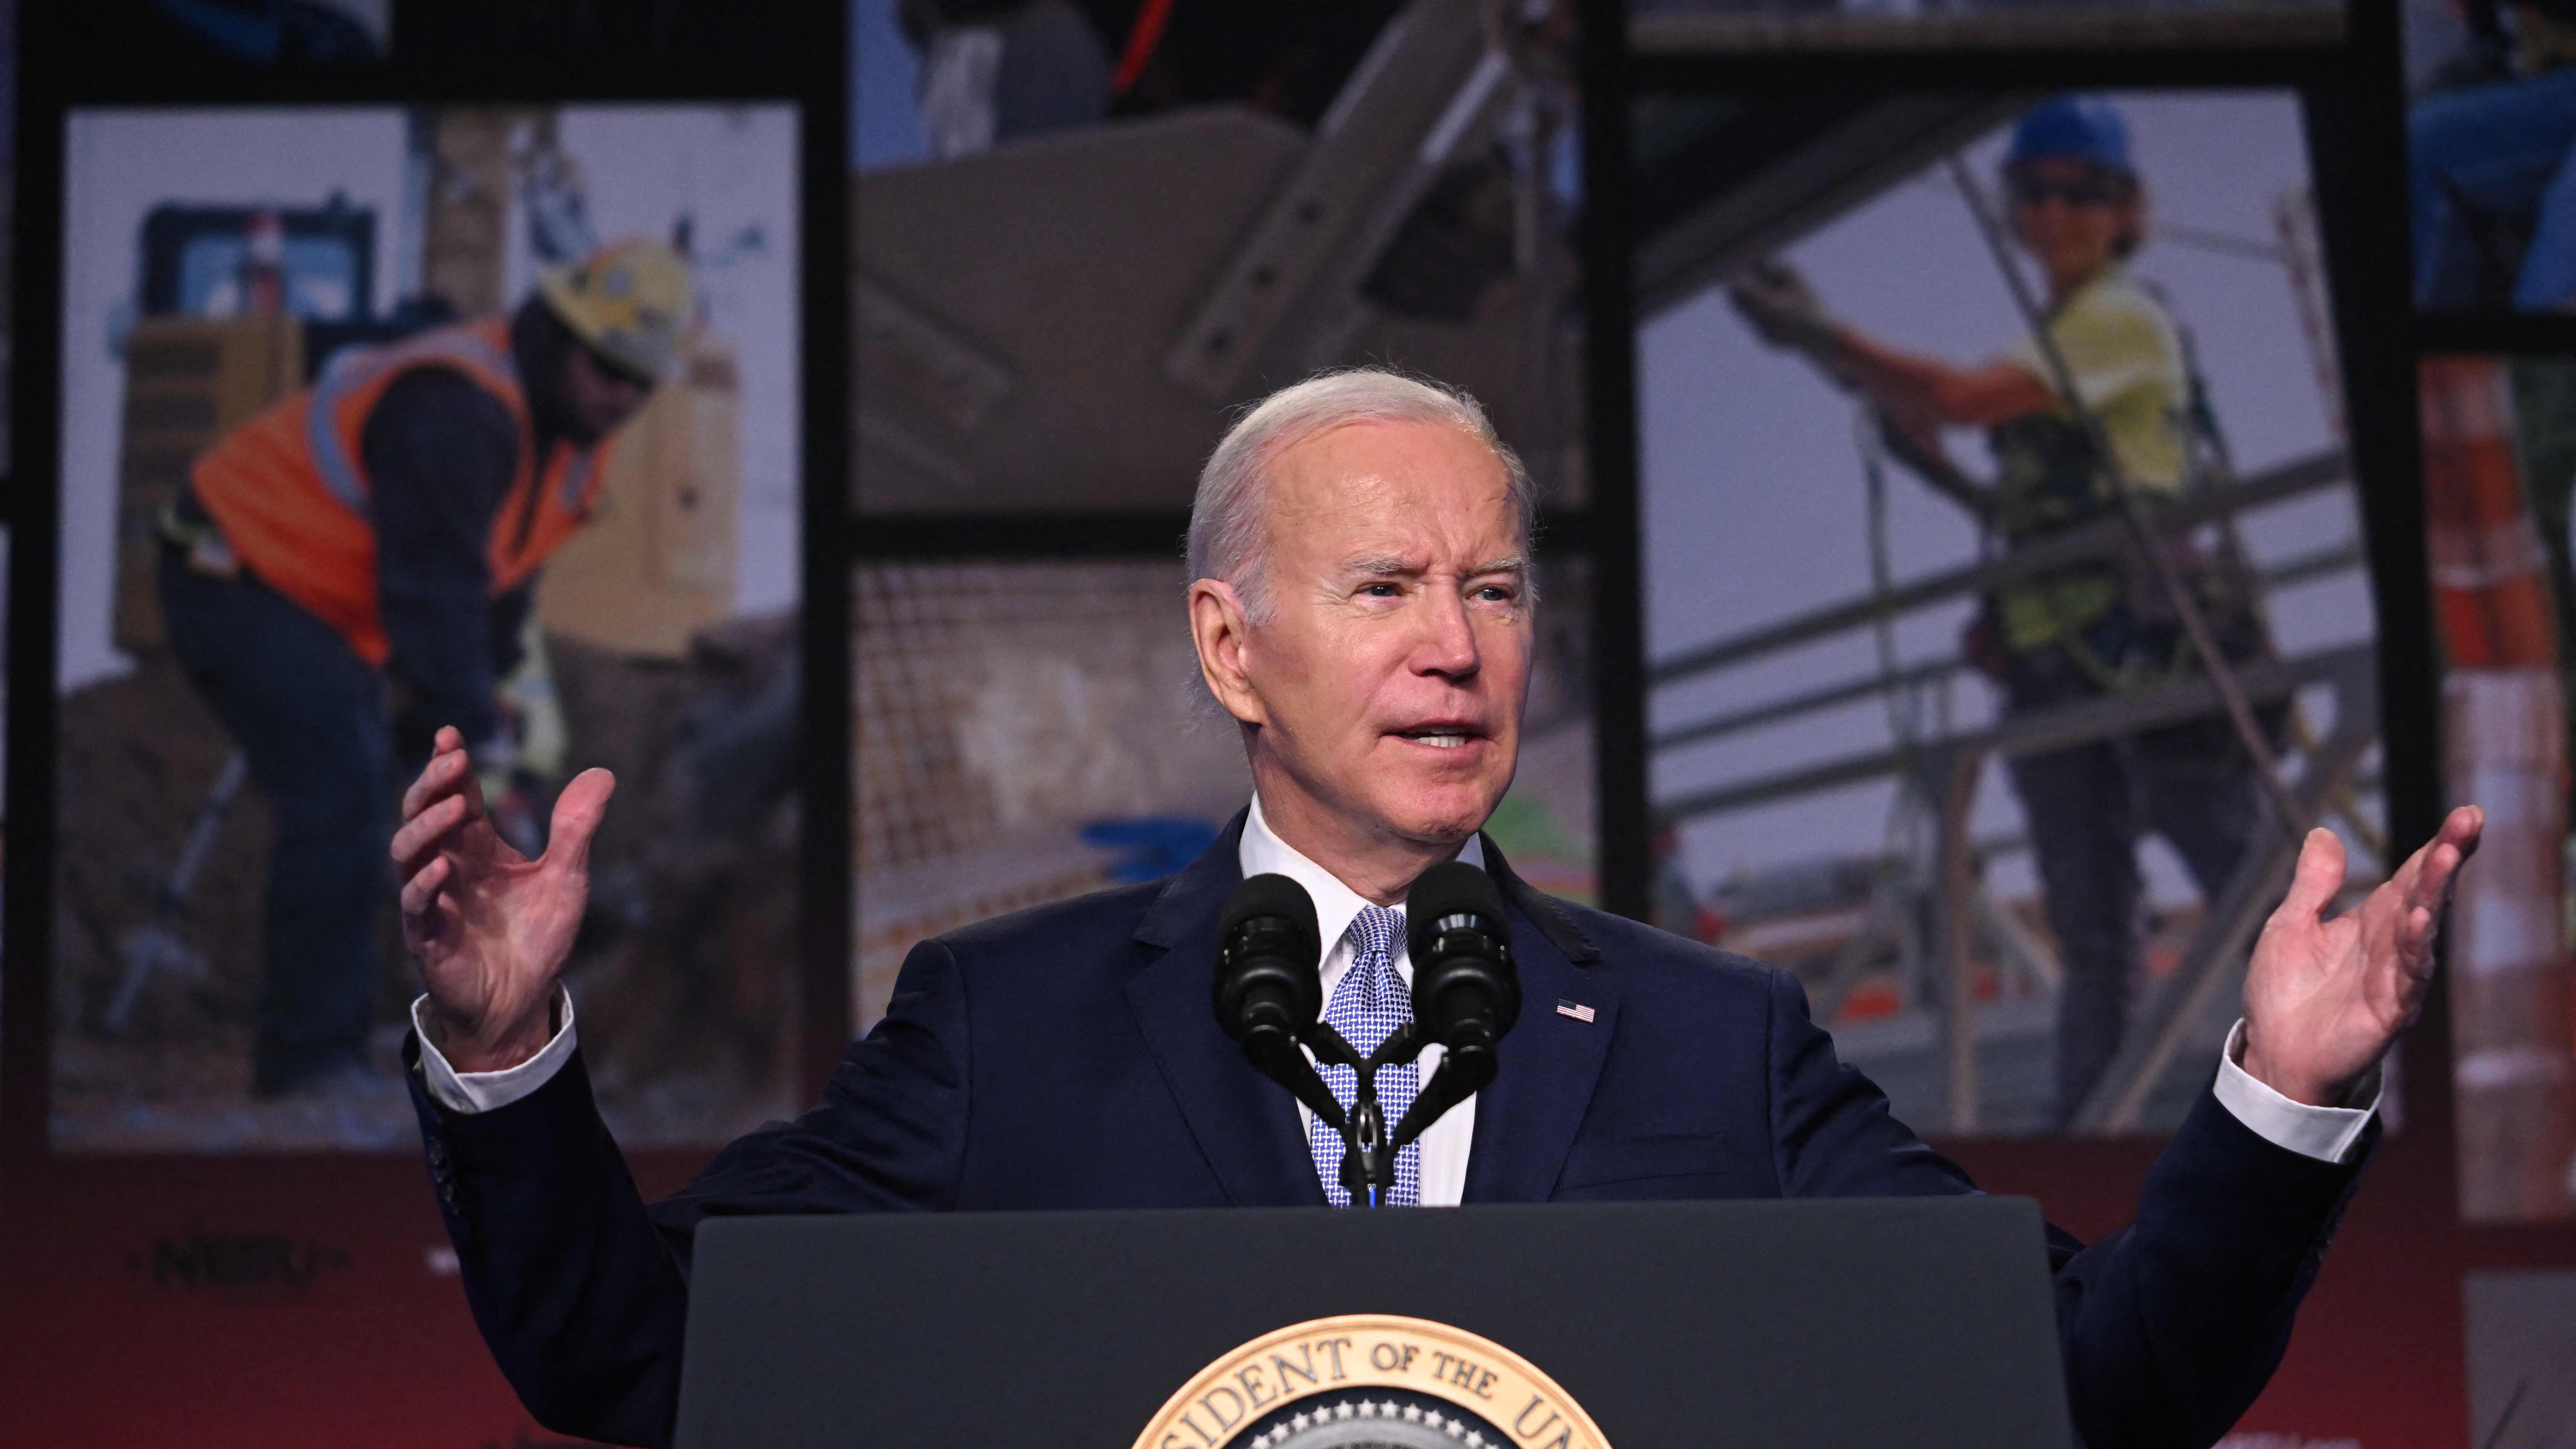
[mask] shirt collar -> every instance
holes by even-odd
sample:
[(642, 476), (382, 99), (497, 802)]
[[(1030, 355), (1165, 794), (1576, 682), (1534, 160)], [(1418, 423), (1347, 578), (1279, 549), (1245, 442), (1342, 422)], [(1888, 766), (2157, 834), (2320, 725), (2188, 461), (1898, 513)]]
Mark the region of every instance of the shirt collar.
[(2114, 260), (2109, 262), (2064, 299), (2062, 304), (2050, 310), (2050, 317), (2056, 317), (2111, 291), (2126, 289), (2130, 286), (2124, 263)]
[[(1257, 793), (1252, 800), (1237, 855), (1243, 877), (1267, 873), (1286, 875), (1305, 889), (1314, 903), (1320, 940), (1324, 945), (1327, 978), (1338, 975), (1334, 967), (1338, 955), (1346, 963), (1347, 955), (1339, 951), (1343, 936), (1360, 911), (1371, 903), (1337, 878), (1279, 838), (1267, 825)], [(1480, 834), (1471, 834), (1455, 858), (1483, 870), (1485, 863)], [(1396, 963), (1409, 981), (1409, 963), (1403, 938), (1399, 934), (1395, 950)]]

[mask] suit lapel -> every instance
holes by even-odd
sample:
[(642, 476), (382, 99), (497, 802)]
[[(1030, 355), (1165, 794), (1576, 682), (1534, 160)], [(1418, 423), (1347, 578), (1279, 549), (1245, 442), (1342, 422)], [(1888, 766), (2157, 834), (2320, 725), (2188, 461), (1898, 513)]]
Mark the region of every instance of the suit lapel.
[[(1512, 938), (1524, 1003), (1517, 1024), (1498, 1049), (1498, 1077), (1475, 1098), (1474, 1138), (1464, 1195), (1467, 1202), (1534, 1202), (1548, 1200), (1584, 1118), (1618, 1023), (1619, 998), (1598, 972), (1586, 969), (1599, 954), (1552, 901), (1521, 883), (1489, 839), (1485, 843), (1488, 869), (1502, 886), (1512, 913)], [(1589, 1022), (1558, 1012), (1559, 1001), (1593, 1009)]]
[(1137, 928), (1138, 951), (1145, 963), (1127, 984), (1126, 995), (1141, 1031), (1203, 1155), (1234, 1205), (1322, 1205), (1324, 1199), (1293, 1097), (1252, 1068), (1215, 1021), (1210, 989), (1216, 962), (1215, 931), (1226, 897), (1240, 881), (1238, 846), (1246, 815), (1239, 813), (1206, 853), (1168, 884)]

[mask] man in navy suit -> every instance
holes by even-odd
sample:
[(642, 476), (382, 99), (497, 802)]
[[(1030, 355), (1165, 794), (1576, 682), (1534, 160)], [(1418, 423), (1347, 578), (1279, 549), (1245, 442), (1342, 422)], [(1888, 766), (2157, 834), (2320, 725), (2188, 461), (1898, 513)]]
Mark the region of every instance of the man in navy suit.
[[(1301, 1106), (1246, 1064), (1209, 1009), (1218, 912), (1246, 873), (1291, 874), (1316, 899), (1331, 1014), (1399, 1010), (1408, 966), (1394, 915), (1423, 869), (1459, 857), (1487, 868), (1503, 887), (1528, 1012), (1501, 1047), (1499, 1075), (1406, 1152), (1397, 1196), (1421, 1203), (1967, 1193), (1973, 1184), (1891, 1117), (1878, 1090), (1838, 1060), (1791, 979), (1754, 963), (1530, 891), (1478, 831), (1511, 780), (1531, 650), (1530, 483), (1469, 398), (1366, 369), (1299, 383), (1244, 416), (1208, 461), (1193, 510), (1189, 618), (1209, 695), (1240, 726), (1256, 796), (1210, 851), (1177, 877), (1023, 912), (921, 943), (906, 961), (888, 1017), (850, 1050), (817, 1108), (729, 1145), (685, 1191), (647, 1207), (595, 1112), (559, 976), (583, 907), (586, 850), (613, 783), (594, 769), (566, 788), (546, 856), (525, 861), (494, 835), (453, 732), (410, 792), (395, 841), (406, 935), (426, 980), (409, 1055), (429, 1162), (477, 1320), (521, 1397), (550, 1428), (625, 1442), (664, 1443), (672, 1431), (693, 1225), (720, 1213), (1324, 1204), (1337, 1188)], [(2091, 1446), (2211, 1444), (2260, 1391), (2371, 1141), (2380, 1060), (2421, 1004), (2442, 897), (2482, 823), (2464, 808), (2359, 909), (2321, 920), (2344, 875), (2341, 846), (2319, 830), (2251, 958), (2241, 1023), (2214, 1078), (2150, 1176), (2134, 1226), (2087, 1249), (2059, 1234), (2051, 1244), (2074, 1420)]]

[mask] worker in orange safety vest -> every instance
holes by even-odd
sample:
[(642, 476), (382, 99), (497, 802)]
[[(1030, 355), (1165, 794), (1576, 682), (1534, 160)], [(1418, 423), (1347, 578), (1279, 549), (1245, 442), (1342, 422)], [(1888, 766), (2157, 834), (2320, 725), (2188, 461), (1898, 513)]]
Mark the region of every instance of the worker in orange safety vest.
[(385, 885), (382, 847), (396, 779), (394, 699), (402, 699), (408, 727), (457, 726), (484, 771), (507, 773), (514, 751), (497, 691), (517, 662), (538, 569), (592, 514), (613, 436), (673, 366), (695, 305), (686, 262), (657, 241), (623, 241), (546, 274), (514, 313), (452, 325), (336, 357), (317, 382), (225, 435), (196, 460), (188, 485), (163, 515), (159, 588), (172, 649), (194, 685), (232, 732), (275, 812), (252, 1083), (255, 1096), (328, 1096), (374, 1078), (365, 1058), (377, 979), (376, 925)]

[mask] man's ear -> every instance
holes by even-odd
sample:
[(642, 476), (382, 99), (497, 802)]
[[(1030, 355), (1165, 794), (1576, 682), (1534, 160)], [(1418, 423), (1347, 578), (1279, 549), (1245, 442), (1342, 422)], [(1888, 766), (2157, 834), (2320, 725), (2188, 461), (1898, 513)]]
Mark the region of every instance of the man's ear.
[(1266, 713), (1248, 675), (1249, 619), (1239, 594), (1229, 583), (1204, 577), (1192, 583), (1189, 595), (1190, 624), (1203, 678), (1218, 703), (1239, 722), (1266, 724)]

